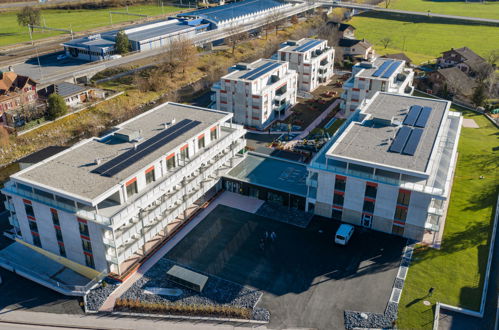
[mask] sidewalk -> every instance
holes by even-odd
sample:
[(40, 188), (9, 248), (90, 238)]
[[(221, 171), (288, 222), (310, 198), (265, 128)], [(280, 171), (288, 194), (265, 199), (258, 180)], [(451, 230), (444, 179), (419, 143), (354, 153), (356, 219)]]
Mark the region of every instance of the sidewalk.
[(183, 228), (158, 251), (150, 258), (131, 276), (122, 283), (106, 300), (101, 307), (99, 311), (110, 312), (113, 310), (116, 299), (120, 297), (125, 292), (151, 268), (155, 264), (163, 257), (209, 214), (217, 205), (221, 204), (248, 212), (255, 213), (264, 202), (258, 199), (240, 195), (235, 193), (228, 192), (224, 192), (211, 203)]

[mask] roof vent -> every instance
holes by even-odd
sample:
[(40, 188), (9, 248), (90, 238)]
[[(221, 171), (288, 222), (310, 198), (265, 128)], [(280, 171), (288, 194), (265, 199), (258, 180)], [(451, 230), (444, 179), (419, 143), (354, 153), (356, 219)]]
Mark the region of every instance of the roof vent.
[(365, 61), (362, 62), (358, 65), (363, 68), (374, 68), (375, 66), (374, 67), (373, 62)]
[(95, 161), (95, 165), (100, 165), (101, 163), (101, 159), (100, 158), (96, 158)]
[(134, 130), (126, 128), (123, 128), (114, 133), (115, 137), (125, 142), (128, 142), (137, 141), (141, 139), (141, 131)]
[(297, 45), (297, 41), (291, 40), (289, 40), (285, 43), (289, 46), (295, 46)]
[(248, 70), (250, 69), (250, 65), (246, 63), (244, 63), (240, 62), (242, 63), (238, 63), (235, 65), (235, 69), (238, 70)]

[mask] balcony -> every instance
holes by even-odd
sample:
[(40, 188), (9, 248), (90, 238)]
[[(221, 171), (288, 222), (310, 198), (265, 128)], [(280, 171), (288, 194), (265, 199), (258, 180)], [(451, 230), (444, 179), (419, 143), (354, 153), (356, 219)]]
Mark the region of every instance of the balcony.
[(221, 90), (221, 83), (219, 82), (217, 82), (213, 84), (211, 88), (211, 91), (216, 92), (219, 90)]

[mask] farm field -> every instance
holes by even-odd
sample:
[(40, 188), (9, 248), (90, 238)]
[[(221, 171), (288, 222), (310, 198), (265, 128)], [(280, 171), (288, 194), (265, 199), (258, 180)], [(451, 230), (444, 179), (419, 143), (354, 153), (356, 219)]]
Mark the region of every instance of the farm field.
[[(111, 8), (90, 10), (86, 9), (63, 10), (53, 9), (42, 10), (41, 15), (41, 24), (45, 23), (47, 27), (66, 29), (72, 29), (74, 32), (83, 31), (108, 25), (110, 25), (110, 18), (109, 11), (113, 11), (126, 12), (125, 6), (120, 8)], [(0, 46), (29, 41), (29, 32), (27, 27), (17, 25), (17, 20), (16, 11), (0, 12), (0, 20), (2, 26), (0, 32)], [(128, 6), (129, 13), (133, 13), (154, 16), (174, 12), (181, 9), (173, 6), (164, 6), (163, 9), (159, 6), (147, 5), (139, 6)], [(112, 23), (129, 22), (142, 18), (138, 16), (120, 15), (112, 14)], [(61, 32), (48, 31), (42, 32), (38, 30), (33, 35), (33, 39), (40, 39), (60, 34)]]
[(464, 16), (486, 18), (499, 19), (499, 2), (486, 2), (482, 3), (476, 2), (454, 1), (439, 1), (417, 0), (395, 0), (389, 6), (389, 8), (402, 10), (428, 12), (429, 9), (431, 13), (447, 14), (449, 15)]
[[(491, 234), (494, 208), (497, 196), (498, 174), (498, 153), (492, 150), (497, 146), (497, 128), (484, 116), (463, 110), (464, 118), (473, 119), (481, 128), (462, 128), (458, 149), (458, 159), (446, 222), (441, 250), (420, 247), (416, 248), (413, 257), (413, 261), (410, 267), (399, 306), (399, 318), (396, 326), (401, 329), (432, 329), (434, 309), (436, 301), (478, 311), (482, 292)], [(432, 297), (425, 297), (430, 287), (434, 287), (435, 291)], [(433, 305), (425, 306), (422, 300), (429, 300)], [(480, 174), (486, 178), (480, 179)]]
[[(405, 52), (417, 64), (430, 60), (439, 56), (441, 52), (454, 48), (467, 46), (483, 57), (492, 50), (499, 48), (499, 27), (476, 25), (466, 25), (446, 24), (445, 20), (436, 24), (435, 19), (424, 17), (415, 18), (410, 21), (398, 16), (389, 15), (382, 13), (367, 13), (354, 17), (347, 22), (356, 28), (356, 38), (364, 38), (372, 43), (375, 47), (377, 52), (382, 53)], [(391, 42), (385, 50), (381, 40), (386, 37), (390, 38)]]

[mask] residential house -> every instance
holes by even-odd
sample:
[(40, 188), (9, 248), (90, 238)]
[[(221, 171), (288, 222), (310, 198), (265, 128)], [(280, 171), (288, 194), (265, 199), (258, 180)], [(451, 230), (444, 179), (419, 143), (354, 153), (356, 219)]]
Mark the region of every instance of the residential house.
[(487, 64), (486, 60), (481, 57), (474, 52), (468, 47), (464, 47), (456, 49), (453, 48), (450, 50), (442, 53), (442, 56), (437, 59), (437, 65), (443, 68), (456, 67), (470, 76), (474, 77), (480, 70), (483, 66)]
[(427, 87), (431, 90), (431, 93), (446, 96), (454, 96), (468, 98), (473, 94), (473, 90), (476, 85), (476, 81), (457, 67), (449, 67), (428, 73)]
[(24, 112), (32, 111), (36, 106), (37, 98), (36, 87), (37, 83), (29, 77), (20, 75), (10, 71), (6, 72), (0, 73), (0, 125), (14, 126), (25, 115)]
[(395, 53), (393, 54), (389, 54), (383, 55), (383, 57), (392, 59), (401, 60), (405, 61), (406, 65), (411, 66), (412, 61), (409, 57), (404, 54), (406, 53)]
[(371, 59), (375, 57), (375, 51), (373, 45), (364, 39), (360, 40), (355, 39), (341, 38), (339, 41), (339, 47), (341, 47), (343, 52), (343, 56), (346, 58), (358, 58), (366, 60)]
[(329, 26), (333, 26), (337, 28), (339, 32), (339, 38), (352, 39), (354, 39), (355, 27), (349, 24), (334, 22), (335, 21), (331, 21), (327, 23)]
[(45, 87), (37, 92), (40, 99), (47, 99), (51, 94), (55, 93), (61, 96), (69, 107), (75, 107), (79, 105), (89, 101), (93, 93), (93, 89), (88, 87), (65, 82), (62, 82)]

